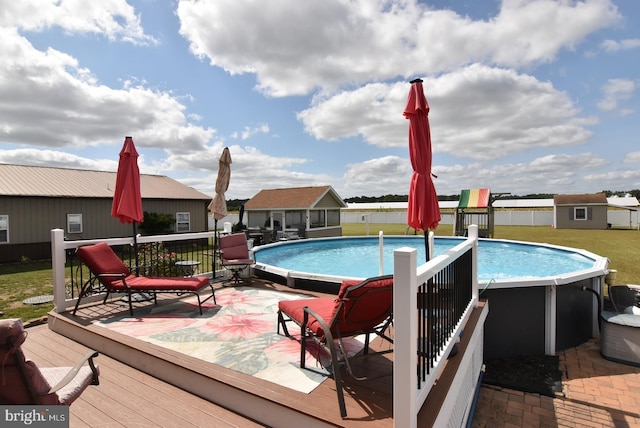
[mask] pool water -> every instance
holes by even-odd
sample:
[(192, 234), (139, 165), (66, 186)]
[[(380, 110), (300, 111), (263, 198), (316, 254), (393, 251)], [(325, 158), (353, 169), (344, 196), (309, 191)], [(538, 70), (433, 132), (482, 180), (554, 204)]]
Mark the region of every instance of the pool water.
[[(258, 263), (311, 274), (350, 277), (371, 277), (379, 274), (379, 237), (359, 237), (357, 238), (323, 239), (293, 241), (280, 245), (257, 247), (254, 256)], [(483, 281), (528, 278), (541, 278), (560, 275), (594, 267), (596, 260), (577, 252), (555, 247), (509, 241), (480, 240), (478, 248), (478, 280)], [(410, 236), (408, 237), (384, 237), (384, 274), (393, 274), (393, 251), (402, 247), (416, 248), (418, 252), (417, 257), (419, 263), (425, 260), (424, 236)], [(437, 237), (434, 244), (434, 257), (461, 243), (461, 238), (443, 238)]]

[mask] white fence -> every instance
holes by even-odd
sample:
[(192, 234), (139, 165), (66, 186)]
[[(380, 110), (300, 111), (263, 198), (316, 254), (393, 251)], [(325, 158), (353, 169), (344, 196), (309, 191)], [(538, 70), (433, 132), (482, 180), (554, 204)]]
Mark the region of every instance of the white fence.
[[(505, 226), (552, 226), (554, 223), (554, 216), (553, 211), (543, 210), (494, 211), (494, 224)], [(341, 214), (341, 223), (346, 224), (354, 223), (367, 224), (406, 224), (407, 211), (390, 211), (352, 212), (343, 211)], [(608, 221), (613, 227), (624, 228), (638, 229), (639, 219), (639, 212), (626, 210), (608, 210)], [(454, 225), (454, 217), (453, 213), (443, 213), (440, 224), (450, 225)]]

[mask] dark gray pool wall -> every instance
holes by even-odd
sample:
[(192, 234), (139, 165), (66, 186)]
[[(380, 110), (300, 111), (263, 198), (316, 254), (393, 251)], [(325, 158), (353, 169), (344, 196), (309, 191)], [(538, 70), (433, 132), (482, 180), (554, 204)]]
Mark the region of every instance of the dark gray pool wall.
[[(545, 304), (546, 286), (522, 287), (487, 289), (480, 295), (481, 299), (488, 299), (490, 308), (485, 324), (484, 341), (484, 356), (486, 360), (523, 355), (545, 355), (545, 331), (546, 321)], [(556, 286), (556, 352), (576, 346), (587, 341), (593, 337), (593, 316), (597, 309), (597, 300), (591, 292), (582, 290), (582, 286), (591, 287), (592, 279), (586, 279), (569, 284)]]

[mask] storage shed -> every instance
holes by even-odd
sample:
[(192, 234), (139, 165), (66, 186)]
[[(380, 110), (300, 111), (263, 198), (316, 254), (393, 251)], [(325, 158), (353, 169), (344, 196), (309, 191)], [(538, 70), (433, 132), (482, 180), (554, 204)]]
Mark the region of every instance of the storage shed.
[(594, 194), (586, 194), (554, 195), (554, 224), (557, 229), (608, 229), (608, 223), (607, 217), (608, 213), (608, 201), (605, 193), (598, 193)]
[(268, 233), (273, 232), (273, 239), (294, 235), (311, 238), (321, 237), (342, 236), (342, 230), (340, 222), (340, 209), (347, 207), (345, 203), (332, 187), (328, 186), (270, 189), (262, 190), (245, 203), (245, 211), (248, 218), (246, 223), (250, 231)]

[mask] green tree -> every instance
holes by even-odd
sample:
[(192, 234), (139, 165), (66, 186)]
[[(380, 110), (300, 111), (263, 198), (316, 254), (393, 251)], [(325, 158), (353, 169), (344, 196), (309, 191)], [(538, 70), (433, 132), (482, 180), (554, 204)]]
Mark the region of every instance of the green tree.
[(171, 233), (174, 231), (175, 219), (174, 215), (163, 213), (148, 212), (144, 211), (144, 221), (139, 225), (139, 229), (146, 235), (158, 235)]

